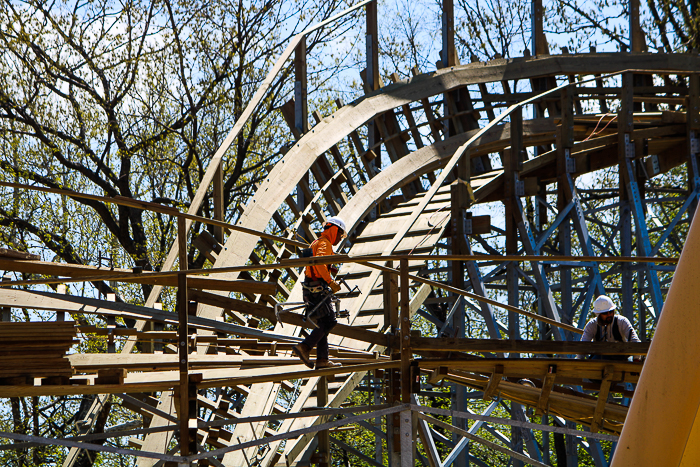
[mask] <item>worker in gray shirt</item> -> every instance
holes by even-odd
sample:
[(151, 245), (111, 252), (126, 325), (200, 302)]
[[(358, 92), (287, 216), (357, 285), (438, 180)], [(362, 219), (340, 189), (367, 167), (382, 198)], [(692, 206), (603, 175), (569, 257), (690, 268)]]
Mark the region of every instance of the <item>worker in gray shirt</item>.
[[(625, 316), (615, 316), (616, 306), (609, 296), (601, 295), (594, 301), (593, 308), (596, 317), (590, 320), (585, 326), (581, 341), (608, 342), (641, 342), (629, 321)], [(612, 356), (592, 356), (591, 358), (598, 359), (602, 358), (612, 360), (629, 360), (628, 356)], [(582, 354), (576, 358), (585, 358)]]

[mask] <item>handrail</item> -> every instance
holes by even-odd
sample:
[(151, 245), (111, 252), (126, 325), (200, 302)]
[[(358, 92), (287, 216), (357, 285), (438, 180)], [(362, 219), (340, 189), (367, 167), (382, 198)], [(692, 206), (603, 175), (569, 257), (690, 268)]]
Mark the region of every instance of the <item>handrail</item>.
[[(499, 256), (495, 255), (391, 255), (387, 256), (375, 255), (360, 256), (332, 255), (332, 256), (301, 258), (284, 260), (277, 263), (235, 266), (204, 269), (192, 269), (154, 272), (144, 271), (139, 273), (133, 272), (118, 272), (108, 275), (107, 274), (75, 277), (66, 275), (62, 278), (56, 277), (48, 279), (9, 281), (0, 281), (0, 288), (10, 288), (15, 286), (42, 285), (79, 282), (88, 282), (96, 280), (109, 281), (132, 280), (136, 277), (157, 281), (158, 279), (184, 275), (190, 276), (223, 274), (241, 272), (283, 269), (316, 265), (340, 263), (352, 263), (365, 264), (375, 261), (398, 261), (405, 259), (412, 261), (445, 260), (470, 261), (512, 262), (572, 262), (589, 263), (594, 261), (600, 263), (665, 263), (674, 264), (678, 263), (679, 257), (596, 257), (574, 256), (510, 255)], [(25, 260), (17, 260), (18, 264), (32, 262)]]

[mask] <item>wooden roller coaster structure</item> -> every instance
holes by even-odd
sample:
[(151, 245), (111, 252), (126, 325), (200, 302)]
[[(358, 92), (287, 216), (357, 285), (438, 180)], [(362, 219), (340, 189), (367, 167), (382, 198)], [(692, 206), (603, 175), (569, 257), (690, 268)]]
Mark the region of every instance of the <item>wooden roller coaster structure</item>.
[[(59, 440), (2, 432), (8, 450), (49, 443), (69, 449), (64, 466), (72, 466), (82, 448), (136, 457), (137, 466), (172, 465), (278, 466), (331, 465), (333, 449), (351, 454), (363, 465), (488, 465), (472, 449), (476, 445), (512, 458), (513, 464), (549, 465), (551, 432), (563, 437), (567, 460), (574, 463), (579, 445), (600, 466), (607, 465), (611, 445), (621, 434), (643, 363), (604, 359), (604, 355), (645, 355), (700, 195), (700, 57), (696, 54), (649, 54), (632, 47), (631, 52), (548, 55), (538, 12), (531, 56), (460, 65), (455, 59), (450, 2), (444, 2), (443, 60), (440, 69), (382, 85), (379, 77), (376, 0), (364, 1), (344, 13), (366, 8), (368, 49), (364, 96), (328, 115), (313, 114), (317, 124), (308, 129), (304, 37), (335, 18), (295, 36), (213, 159), (187, 214), (157, 204), (121, 198), (101, 200), (173, 216), (179, 234), (160, 273), (43, 262), (18, 252), (0, 251), (0, 269), (55, 276), (46, 280), (3, 282), (0, 291), (4, 361), (0, 375), (0, 397), (94, 395), (93, 413), (112, 398), (142, 423), (101, 433), (91, 432), (89, 416), (79, 436)], [(281, 109), (295, 140), (232, 224), (224, 222), (221, 161), (271, 82), (294, 54), (296, 97)], [(355, 292), (339, 294), (350, 315), (331, 331), (331, 355), (342, 367), (311, 371), (291, 355), (291, 348), (311, 326), (296, 313), (276, 310), (276, 304), (301, 302), (300, 267), (342, 261), (341, 274)], [(594, 297), (604, 293), (618, 296), (621, 313), (633, 322), (642, 343), (577, 343)], [(96, 280), (123, 281), (155, 285), (144, 306), (33, 290), (25, 286)], [(316, 234), (313, 225), (334, 214), (347, 221), (349, 236), (333, 259), (293, 258)], [(375, 440), (373, 456), (333, 436), (342, 426), (354, 426)], [(9, 307), (56, 311), (56, 322), (10, 323)], [(72, 343), (99, 334), (109, 341), (107, 354), (69, 353)], [(208, 255), (211, 269), (187, 270), (187, 249), (196, 248)], [(163, 286), (177, 288), (177, 309), (168, 311), (155, 306)], [(66, 313), (95, 314), (105, 326), (82, 326), (66, 320)], [(214, 191), (215, 220), (196, 216), (209, 189)], [(109, 437), (129, 438), (132, 450), (103, 444)], [(371, 403), (362, 406), (347, 402), (358, 392)], [(446, 397), (448, 410), (425, 403)], [(573, 359), (579, 354), (604, 354), (602, 359)], [(531, 83), (528, 93), (514, 87), (517, 80)], [(212, 229), (192, 233), (193, 220)], [(608, 173), (608, 186), (592, 176)], [(94, 195), (48, 190), (76, 197)], [(506, 435), (493, 426), (511, 427)]]

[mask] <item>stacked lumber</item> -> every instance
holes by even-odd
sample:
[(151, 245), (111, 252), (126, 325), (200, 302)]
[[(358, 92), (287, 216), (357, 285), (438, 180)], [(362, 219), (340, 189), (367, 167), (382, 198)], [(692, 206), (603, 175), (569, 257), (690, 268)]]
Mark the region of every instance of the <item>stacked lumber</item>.
[(63, 322), (0, 322), (0, 384), (18, 384), (20, 379), (25, 379), (28, 384), (33, 384), (33, 379), (29, 382), (30, 378), (70, 378), (73, 373), (70, 361), (66, 357), (66, 353), (75, 342), (77, 344), (75, 324), (71, 321)]
[(4, 248), (0, 248), (0, 257), (7, 258), (17, 259), (22, 260), (32, 260), (36, 261), (40, 259), (39, 255), (29, 253), (10, 249)]

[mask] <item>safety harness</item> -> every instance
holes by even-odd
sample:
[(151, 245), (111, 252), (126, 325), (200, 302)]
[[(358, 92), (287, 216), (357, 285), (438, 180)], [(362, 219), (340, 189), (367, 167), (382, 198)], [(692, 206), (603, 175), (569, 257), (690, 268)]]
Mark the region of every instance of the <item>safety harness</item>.
[[(618, 318), (619, 317), (615, 316), (612, 325), (612, 333), (615, 341), (620, 342), (629, 342), (631, 335), (632, 329), (630, 329), (629, 336), (628, 334), (627, 339), (623, 339), (622, 335), (619, 328)], [(604, 341), (606, 337), (604, 334), (603, 327), (597, 324), (596, 332), (595, 341), (598, 342)]]

